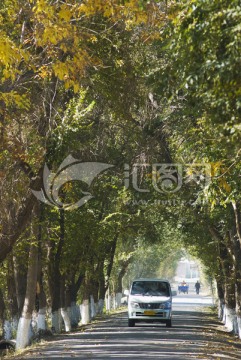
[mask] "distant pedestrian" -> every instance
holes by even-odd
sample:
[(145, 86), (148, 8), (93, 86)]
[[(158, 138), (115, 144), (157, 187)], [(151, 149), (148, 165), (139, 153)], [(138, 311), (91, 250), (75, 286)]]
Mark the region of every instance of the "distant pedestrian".
[(195, 284), (196, 294), (199, 294), (200, 288), (201, 286), (199, 281), (198, 280)]

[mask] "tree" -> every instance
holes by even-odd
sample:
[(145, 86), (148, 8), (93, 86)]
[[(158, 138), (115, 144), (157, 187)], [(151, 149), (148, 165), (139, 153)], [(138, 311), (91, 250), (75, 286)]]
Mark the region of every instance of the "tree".
[[(239, 152), (239, 95), (238, 91), (239, 82), (237, 50), (240, 46), (237, 34), (240, 17), (238, 2), (218, 1), (211, 2), (198, 0), (193, 2), (189, 1), (176, 2), (171, 15), (169, 51), (172, 61), (166, 66), (171, 70), (167, 82), (171, 97), (170, 101), (173, 111), (168, 113), (169, 127), (173, 131), (174, 135), (171, 141), (171, 147), (176, 160), (189, 165), (189, 176), (192, 172), (192, 164), (209, 164), (209, 182), (200, 190), (196, 186), (191, 189), (191, 196), (196, 214), (204, 220), (210, 230), (210, 234), (216, 246), (216, 252), (221, 260), (216, 265), (215, 275), (220, 286), (220, 279), (218, 273), (221, 269), (224, 295), (229, 318), (234, 311), (235, 305), (239, 303), (239, 295), (234, 299), (234, 287), (238, 290), (239, 275), (239, 267), (236, 260), (240, 255), (240, 243), (237, 247), (237, 240), (239, 236), (239, 195), (236, 191), (239, 187), (239, 179), (237, 175), (240, 169)], [(232, 316), (230, 328), (234, 328), (235, 317)], [(237, 315), (239, 319), (239, 305)], [(191, 188), (186, 186), (187, 191)], [(210, 258), (207, 263), (211, 264)], [(177, 121), (181, 118), (182, 122)]]
[[(32, 193), (27, 191), (30, 185), (31, 189), (41, 188), (42, 171), (45, 158), (50, 156), (52, 150), (51, 139), (56, 123), (61, 122), (62, 111), (69, 99), (80, 90), (80, 84), (88, 79), (87, 68), (95, 68), (97, 72), (103, 67), (103, 59), (93, 54), (91, 45), (97, 41), (95, 35), (100, 29), (92, 29), (92, 20), (98, 20), (103, 22), (103, 39), (105, 35), (105, 29), (117, 22), (122, 23), (121, 32), (124, 26), (130, 33), (133, 28), (139, 26), (138, 38), (145, 33), (146, 26), (155, 28), (161, 14), (155, 2), (148, 5), (139, 4), (134, 1), (127, 1), (124, 6), (118, 2), (95, 2), (91, 1), (78, 5), (75, 1), (71, 1), (67, 4), (58, 2), (52, 3), (44, 0), (40, 0), (35, 3), (31, 1), (12, 2), (5, 0), (1, 5), (2, 19), (1, 63), (2, 67), (0, 92), (2, 105), (1, 124), (2, 149), (12, 166), (20, 168), (24, 174), (25, 195), (16, 211), (15, 221), (5, 219), (1, 243), (2, 252), (0, 260), (3, 260), (10, 251), (27, 223), (35, 202)], [(6, 178), (7, 173), (3, 172), (2, 177)], [(1, 162), (5, 165), (4, 156)], [(46, 133), (48, 140), (46, 144)]]

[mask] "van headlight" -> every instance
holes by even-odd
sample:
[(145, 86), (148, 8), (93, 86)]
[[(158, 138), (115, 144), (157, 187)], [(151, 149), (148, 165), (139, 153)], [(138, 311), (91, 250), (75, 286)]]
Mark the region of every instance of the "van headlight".
[(130, 303), (132, 308), (140, 308), (139, 303), (137, 302), (132, 302)]
[(159, 307), (161, 309), (171, 309), (172, 304), (171, 301), (166, 301), (168, 302), (161, 303)]

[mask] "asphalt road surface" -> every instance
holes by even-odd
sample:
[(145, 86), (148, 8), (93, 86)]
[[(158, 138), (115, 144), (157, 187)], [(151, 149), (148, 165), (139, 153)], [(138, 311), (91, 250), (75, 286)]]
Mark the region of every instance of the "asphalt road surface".
[(224, 359), (241, 359), (241, 341), (236, 338), (232, 335), (227, 333), (222, 325), (211, 312), (212, 298), (200, 295), (189, 294), (187, 295), (181, 294), (173, 299), (173, 328), (166, 328), (164, 324), (150, 324), (140, 323), (132, 328), (127, 328), (127, 313), (125, 309), (121, 313), (99, 320), (79, 331), (66, 335), (66, 334), (59, 336), (48, 342), (17, 357), (19, 359), (92, 359), (105, 360), (110, 359), (117, 360), (122, 359), (126, 360), (133, 359), (156, 359), (179, 360), (194, 359), (215, 359), (219, 360)]

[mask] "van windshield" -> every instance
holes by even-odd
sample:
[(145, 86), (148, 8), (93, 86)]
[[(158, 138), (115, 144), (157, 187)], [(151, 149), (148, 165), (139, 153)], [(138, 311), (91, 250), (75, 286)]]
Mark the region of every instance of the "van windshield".
[(155, 296), (170, 296), (170, 292), (168, 283), (167, 282), (155, 281), (134, 281), (132, 287), (131, 291), (131, 295), (141, 295), (146, 296), (144, 295)]

